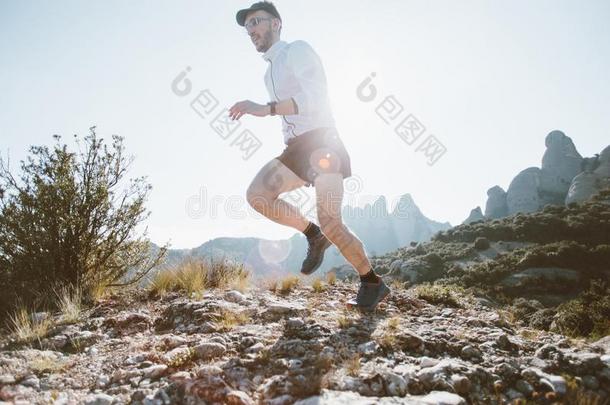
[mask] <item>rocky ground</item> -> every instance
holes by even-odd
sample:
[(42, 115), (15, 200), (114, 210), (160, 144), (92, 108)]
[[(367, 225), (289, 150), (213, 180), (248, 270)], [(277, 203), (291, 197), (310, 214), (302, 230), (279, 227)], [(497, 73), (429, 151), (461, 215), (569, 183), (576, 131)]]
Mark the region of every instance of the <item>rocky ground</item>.
[(0, 353), (0, 400), (11, 403), (164, 404), (176, 403), (191, 404), (365, 404), (566, 403), (603, 404), (610, 398), (610, 341), (608, 337), (592, 344), (549, 332), (517, 327), (502, 313), (486, 306), (484, 301), (463, 297), (458, 308), (434, 305), (417, 298), (414, 291), (394, 286), (393, 293), (374, 314), (362, 314), (346, 309), (345, 302), (356, 293), (356, 284), (338, 281), (335, 285), (324, 285), (322, 289), (304, 285), (284, 294), (254, 288), (243, 293), (236, 291), (211, 291), (197, 299), (189, 299), (178, 293), (171, 293), (160, 299), (150, 299), (143, 293), (130, 293), (105, 299), (74, 324), (57, 326), (47, 337), (29, 347), (19, 346), (4, 336)]

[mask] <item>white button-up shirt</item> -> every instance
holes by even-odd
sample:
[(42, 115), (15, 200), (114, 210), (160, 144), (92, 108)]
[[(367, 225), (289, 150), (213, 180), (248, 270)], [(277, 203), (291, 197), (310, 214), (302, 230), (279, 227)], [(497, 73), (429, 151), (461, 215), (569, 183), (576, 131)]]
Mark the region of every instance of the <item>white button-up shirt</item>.
[(299, 40), (289, 43), (278, 39), (262, 56), (269, 64), (264, 79), (271, 101), (279, 101), (291, 98), (296, 105), (297, 114), (281, 116), (284, 142), (305, 132), (322, 127), (334, 127), (335, 123), (328, 98), (326, 76), (320, 58), (306, 41)]

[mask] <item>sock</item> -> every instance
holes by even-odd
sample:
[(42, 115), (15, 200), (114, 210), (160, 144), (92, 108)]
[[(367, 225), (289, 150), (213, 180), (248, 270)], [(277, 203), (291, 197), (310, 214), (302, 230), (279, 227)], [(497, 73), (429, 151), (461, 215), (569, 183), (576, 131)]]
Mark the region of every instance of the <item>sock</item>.
[(306, 229), (303, 232), (307, 238), (307, 239), (311, 239), (317, 235), (321, 232), (319, 227), (314, 223), (310, 222)]
[(382, 279), (374, 272), (372, 268), (367, 274), (363, 275), (360, 276), (360, 278), (361, 282), (376, 283), (377, 283)]

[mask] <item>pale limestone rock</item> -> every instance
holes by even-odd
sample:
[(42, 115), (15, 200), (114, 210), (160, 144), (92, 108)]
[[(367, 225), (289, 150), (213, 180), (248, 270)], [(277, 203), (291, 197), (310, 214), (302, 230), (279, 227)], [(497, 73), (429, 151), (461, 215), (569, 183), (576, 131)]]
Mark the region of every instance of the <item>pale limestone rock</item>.
[(487, 189), (487, 194), (488, 198), (486, 203), (484, 217), (495, 219), (504, 217), (508, 215), (507, 198), (507, 193), (500, 187), (496, 185), (488, 190)]
[(538, 191), (540, 184), (540, 169), (536, 167), (530, 167), (520, 172), (510, 183), (507, 193), (507, 199), (508, 215), (512, 215), (519, 212), (525, 213), (536, 212), (541, 208), (541, 200)]
[(484, 218), (484, 217), (480, 207), (478, 205), (476, 208), (472, 209), (467, 219), (463, 221), (463, 224), (469, 224), (476, 221), (485, 219)]
[(540, 184), (538, 191), (541, 198), (541, 206), (548, 204), (563, 204), (572, 180), (581, 170), (582, 157), (578, 152), (571, 139), (562, 132), (556, 130), (549, 133), (545, 139), (546, 150), (543, 156), (540, 175)]
[(576, 203), (580, 203), (587, 200), (595, 193), (598, 188), (599, 178), (597, 174), (590, 172), (582, 172), (574, 178), (568, 192), (565, 200), (565, 204)]
[(610, 186), (610, 146), (607, 146), (600, 154), (595, 163), (586, 165), (585, 170), (576, 176), (572, 181), (565, 199), (565, 204), (576, 203), (580, 203), (589, 200), (595, 194), (604, 188)]

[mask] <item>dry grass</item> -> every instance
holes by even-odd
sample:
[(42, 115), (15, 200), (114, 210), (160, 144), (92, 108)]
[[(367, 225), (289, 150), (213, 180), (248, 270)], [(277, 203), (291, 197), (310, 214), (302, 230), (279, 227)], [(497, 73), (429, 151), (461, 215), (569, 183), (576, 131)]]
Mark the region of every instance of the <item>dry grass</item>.
[(300, 284), (300, 280), (299, 277), (295, 276), (287, 276), (280, 281), (279, 289), (276, 291), (283, 295), (287, 295), (292, 291)]
[(45, 373), (57, 373), (62, 371), (67, 368), (67, 362), (63, 360), (57, 359), (51, 356), (42, 354), (41, 355), (29, 361), (29, 367), (32, 372), (38, 375)]
[(375, 339), (380, 346), (387, 350), (394, 350), (399, 344), (400, 325), (401, 321), (400, 316), (394, 316), (385, 321), (385, 327), (376, 334)]
[(77, 323), (83, 313), (83, 296), (82, 291), (79, 287), (71, 288), (68, 286), (62, 286), (55, 290), (55, 294), (57, 301), (57, 305), (61, 313), (60, 318), (61, 322), (66, 323)]
[(105, 283), (99, 283), (89, 289), (88, 293), (90, 297), (92, 301), (97, 301), (101, 300), (111, 294), (111, 288), (107, 287)]
[(236, 326), (246, 324), (250, 318), (244, 313), (237, 313), (229, 310), (223, 309), (216, 317), (215, 322), (214, 322), (219, 331), (224, 332), (232, 331)]
[(390, 281), (389, 286), (391, 289), (396, 290), (407, 290), (410, 284), (409, 282), (403, 281), (397, 279), (393, 279), (395, 280)]
[(314, 292), (319, 293), (324, 292), (326, 289), (326, 287), (324, 283), (321, 279), (317, 279), (313, 281), (312, 286)]
[(386, 350), (391, 351), (395, 349), (398, 344), (398, 338), (396, 334), (393, 330), (387, 329), (382, 332), (382, 333), (376, 340), (379, 345)]
[(276, 293), (278, 288), (278, 281), (276, 280), (270, 280), (266, 283), (266, 288), (270, 291)]
[(498, 309), (497, 312), (499, 316), (500, 321), (501, 321), (509, 325), (514, 325), (518, 322), (518, 318), (514, 312), (510, 310), (506, 309)]
[(519, 335), (524, 338), (530, 340), (538, 340), (541, 336), (543, 334), (541, 330), (528, 328), (523, 328), (518, 331)]
[(388, 320), (387, 323), (387, 327), (388, 329), (393, 331), (397, 331), (400, 324), (400, 317), (398, 316), (394, 316)]
[(347, 359), (344, 363), (344, 367), (348, 375), (355, 377), (357, 377), (359, 374), (361, 367), (361, 362), (360, 355), (357, 353)]
[(334, 357), (331, 355), (319, 354), (316, 358), (314, 362), (314, 367), (315, 365), (316, 370), (325, 371), (329, 370), (333, 368), (334, 362)]
[(335, 285), (337, 280), (336, 275), (336, 273), (332, 272), (328, 272), (330, 273), (326, 273), (326, 278), (328, 285), (333, 286)]
[(48, 334), (53, 324), (53, 322), (50, 317), (40, 320), (35, 320), (33, 314), (35, 313), (22, 306), (17, 309), (13, 314), (9, 316), (9, 329), (12, 336), (18, 344), (30, 344), (36, 341), (38, 342)]
[(236, 289), (242, 292), (246, 290), (249, 284), (250, 274), (242, 264), (235, 264), (225, 260), (207, 262), (203, 259), (199, 258), (187, 258), (176, 266), (156, 273), (148, 285), (149, 294), (156, 296), (162, 296), (171, 291), (180, 291), (185, 293), (189, 296), (194, 295), (200, 295), (205, 289), (224, 288)]
[(466, 294), (462, 288), (451, 285), (452, 286), (425, 283), (417, 286), (414, 289), (416, 297), (424, 300), (432, 304), (449, 306), (450, 307), (461, 308), (466, 306), (466, 304), (470, 303), (471, 297)]
[(187, 296), (191, 296), (194, 293), (201, 293), (205, 287), (205, 279), (204, 268), (199, 266), (194, 262), (190, 262), (179, 268), (175, 274), (175, 284), (174, 289), (186, 293)]
[(341, 314), (341, 315), (338, 316), (337, 320), (338, 324), (341, 329), (345, 329), (351, 327), (353, 324), (353, 320), (350, 315), (350, 314), (347, 310), (343, 310)]
[(173, 289), (175, 285), (176, 275), (171, 271), (164, 270), (156, 273), (152, 279), (149, 286), (149, 291), (160, 297), (164, 296)]

